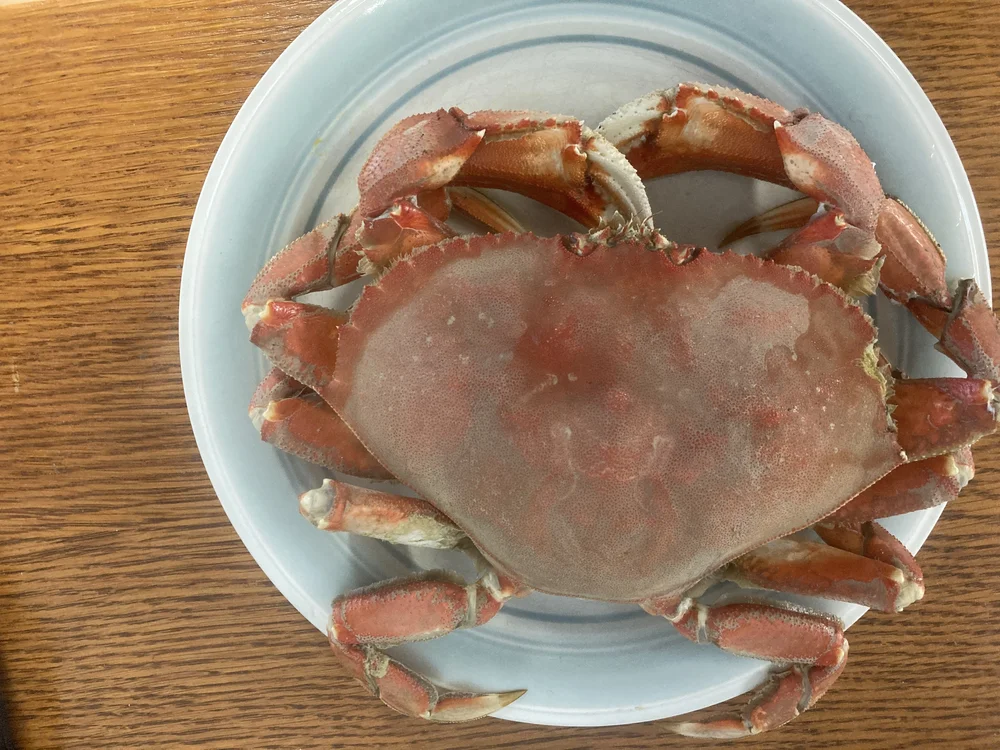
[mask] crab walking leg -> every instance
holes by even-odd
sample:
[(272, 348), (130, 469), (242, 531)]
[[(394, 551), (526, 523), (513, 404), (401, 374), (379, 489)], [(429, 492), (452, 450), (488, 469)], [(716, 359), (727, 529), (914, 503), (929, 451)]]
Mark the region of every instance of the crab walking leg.
[(892, 415), (897, 425), (898, 442), (911, 461), (952, 452), (974, 443), (979, 439), (996, 431), (998, 423), (997, 399), (990, 381), (971, 378), (933, 378), (929, 379), (903, 379), (895, 381), (892, 395), (888, 402), (895, 407)]
[(821, 205), (819, 201), (814, 198), (806, 196), (775, 207), (752, 217), (734, 228), (726, 235), (720, 243), (720, 247), (725, 248), (742, 239), (762, 233), (783, 230), (798, 230), (808, 223), (820, 211)]
[(756, 588), (856, 603), (884, 612), (897, 612), (923, 597), (924, 589), (920, 570), (898, 542), (900, 566), (893, 562), (894, 557), (866, 555), (868, 548), (863, 545), (848, 549), (821, 543), (784, 538), (772, 542), (734, 560), (721, 571), (720, 577), (746, 588)]
[(458, 722), (481, 718), (511, 703), (523, 694), (523, 690), (484, 694), (446, 691), (388, 656), (381, 649), (404, 643), (437, 638), (457, 629), (478, 626), (492, 619), (506, 601), (521, 592), (517, 586), (491, 571), (474, 583), (467, 585), (457, 576), (445, 571), (433, 571), (422, 575), (385, 582), (352, 592), (335, 600), (328, 631), (332, 649), (365, 687), (388, 706), (406, 715), (442, 722)]
[(472, 188), (454, 187), (448, 187), (447, 193), (454, 209), (480, 222), (495, 232), (516, 232), (521, 233), (527, 231), (521, 223), (501, 206), (480, 191)]
[(350, 216), (340, 214), (291, 242), (271, 258), (254, 280), (242, 303), (242, 308), (248, 327), (252, 328), (263, 305), (271, 298), (290, 298), (306, 293), (328, 289), (334, 285), (334, 258), (342, 238), (352, 221)]
[(325, 479), (321, 487), (300, 495), (300, 513), (320, 530), (350, 532), (393, 543), (442, 549), (454, 548), (465, 540), (466, 536), (452, 521), (426, 501), (359, 487), (331, 479)]
[(858, 525), (865, 522), (937, 506), (956, 499), (961, 491), (974, 476), (974, 463), (971, 449), (967, 446), (955, 452), (918, 461), (898, 467), (824, 520), (837, 523)]
[(286, 300), (270, 300), (260, 308), (256, 322), (251, 331), (250, 341), (260, 348), (275, 367), (323, 396), (326, 385), (332, 380), (336, 363), (340, 327), (348, 323), (348, 315), (324, 307)]
[(249, 415), (263, 440), (282, 450), (312, 463), (357, 477), (379, 480), (393, 479), (392, 475), (376, 460), (335, 412), (315, 393), (277, 368), (273, 368), (257, 388), (250, 403)]
[(702, 721), (679, 722), (669, 727), (681, 735), (703, 738), (732, 739), (761, 733), (785, 724), (816, 703), (842, 672), (846, 663), (848, 648), (841, 624), (835, 618), (789, 607), (758, 603), (732, 603), (708, 606), (694, 600), (687, 609), (677, 613), (672, 622), (684, 636), (698, 643), (711, 643), (730, 653), (766, 660), (782, 667), (773, 673), (741, 711)]
[(857, 525), (823, 521), (813, 527), (817, 534), (831, 547), (865, 557), (895, 567), (905, 577), (914, 594), (919, 593), (918, 599), (922, 597), (924, 588), (922, 571), (912, 554), (901, 542), (878, 523), (868, 522)]

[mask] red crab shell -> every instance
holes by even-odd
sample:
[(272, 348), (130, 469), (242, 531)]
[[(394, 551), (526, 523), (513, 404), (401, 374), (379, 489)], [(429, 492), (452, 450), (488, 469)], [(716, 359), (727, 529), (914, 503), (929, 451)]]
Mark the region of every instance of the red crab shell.
[(452, 240), (412, 254), (367, 288), (340, 333), (335, 377), (325, 396), (383, 465), (457, 523), (497, 568), (539, 591), (626, 603), (677, 593), (736, 556), (818, 521), (904, 461), (886, 408), (885, 384), (874, 363), (875, 330), (865, 314), (837, 290), (803, 272), (751, 257), (703, 253), (681, 266), (640, 238), (606, 244), (593, 236), (542, 239), (527, 233)]

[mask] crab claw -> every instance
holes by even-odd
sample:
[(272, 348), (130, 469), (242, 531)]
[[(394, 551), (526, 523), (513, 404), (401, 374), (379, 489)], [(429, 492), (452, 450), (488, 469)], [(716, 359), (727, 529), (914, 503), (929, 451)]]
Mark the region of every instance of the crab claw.
[(532, 111), (481, 111), (468, 114), (457, 108), (407, 118), (392, 128), (379, 142), (359, 176), (360, 211), (367, 217), (379, 214), (399, 198), (446, 185), (509, 190), (534, 198), (592, 227), (618, 213), (645, 221), (651, 214), (642, 184), (632, 167), (611, 145), (576, 119)]
[(874, 235), (884, 194), (870, 159), (848, 130), (816, 113), (789, 124), (775, 122), (775, 134), (788, 178), (795, 187), (810, 197), (836, 207), (842, 211), (847, 222), (870, 235)]
[(858, 260), (844, 260), (845, 269), (837, 269), (838, 252), (870, 261), (878, 254), (874, 234), (883, 193), (870, 159), (848, 130), (820, 115), (798, 110), (792, 112), (773, 102), (729, 88), (686, 83), (669, 90), (657, 91), (626, 104), (597, 128), (626, 155), (644, 178), (697, 170), (718, 170), (731, 172), (798, 189), (809, 199), (786, 206), (732, 233), (725, 242), (752, 232), (797, 226), (814, 215), (813, 223), (824, 221), (820, 205), (833, 209), (841, 225), (834, 234), (832, 225), (821, 227), (827, 249), (816, 250), (816, 237), (793, 235), (781, 247), (789, 265), (805, 263), (810, 270), (827, 269), (827, 274), (853, 293), (871, 286), (871, 268), (860, 268)]
[(358, 185), (360, 195), (359, 210), (363, 216), (378, 215), (398, 199), (423, 191), (441, 188), (450, 183), (466, 161), (478, 149), (486, 130), (469, 127), (451, 111), (440, 109), (435, 112), (410, 116), (397, 123), (379, 140), (359, 174)]

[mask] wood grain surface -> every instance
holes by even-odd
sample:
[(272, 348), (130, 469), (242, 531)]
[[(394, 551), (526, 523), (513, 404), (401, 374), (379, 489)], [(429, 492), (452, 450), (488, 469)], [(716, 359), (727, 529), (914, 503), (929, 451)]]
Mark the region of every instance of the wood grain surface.
[[(669, 748), (714, 746), (673, 737), (656, 724), (588, 730), (545, 728), (488, 720), (465, 726), (439, 726), (399, 717), (368, 696), (328, 655), (323, 637), (288, 604), (258, 569), (227, 521), (206, 476), (187, 420), (179, 369), (176, 315), (183, 251), (195, 203), (211, 159), (241, 103), (278, 53), (329, 4), (323, 0), (102, 0), (74, 3), (42, 1), (0, 6), (0, 367), (0, 675), (19, 745), (24, 748), (186, 747), (309, 748), (400, 747)], [(1000, 539), (996, 499), (1000, 486), (1000, 439), (980, 444), (976, 481), (946, 513), (919, 557), (930, 585), (926, 599), (900, 616), (869, 614), (850, 631), (851, 660), (845, 675), (816, 709), (773, 735), (743, 742), (742, 748), (1000, 748)], [(998, 6), (985, 0), (855, 0), (849, 4), (888, 41), (926, 89), (957, 143), (977, 195), (991, 246), (1000, 249), (1000, 66)], [(991, 254), (994, 276), (1000, 271), (1000, 254)]]

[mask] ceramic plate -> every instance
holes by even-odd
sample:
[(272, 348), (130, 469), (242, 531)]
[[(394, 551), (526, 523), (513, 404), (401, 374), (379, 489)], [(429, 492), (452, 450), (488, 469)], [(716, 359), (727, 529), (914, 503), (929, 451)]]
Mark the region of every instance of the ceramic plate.
[[(936, 233), (948, 256), (950, 275), (975, 277), (983, 288), (990, 289), (985, 241), (969, 183), (947, 132), (914, 79), (884, 43), (844, 6), (830, 0), (567, 2), (547, 0), (340, 0), (307, 29), (277, 60), (242, 107), (211, 166), (194, 218), (184, 265), (180, 310), (180, 339), (185, 390), (198, 445), (217, 493), (235, 528), (260, 566), (291, 603), (318, 628), (324, 628), (332, 598), (348, 589), (415, 570), (455, 562), (448, 554), (421, 552), (314, 530), (297, 512), (296, 495), (319, 484), (323, 473), (260, 442), (245, 413), (251, 393), (266, 369), (264, 360), (250, 344), (238, 306), (258, 268), (279, 248), (330, 215), (351, 209), (357, 200), (355, 180), (364, 158), (382, 132), (406, 115), (455, 104), (467, 111), (483, 108), (539, 109), (575, 115), (593, 125), (634, 96), (681, 81), (706, 81), (754, 92), (792, 107), (804, 105), (848, 126), (874, 159), (886, 190), (906, 200)], [(399, 657), (449, 687), (494, 690), (528, 688), (527, 695), (497, 715), (519, 721), (557, 725), (611, 725), (658, 719), (697, 709), (737, 695), (761, 681), (767, 665), (688, 643), (665, 622), (637, 609), (536, 595), (511, 603), (485, 627), (397, 650)], [(734, 223), (786, 199), (788, 192), (731, 176), (709, 173), (660, 180), (649, 187), (659, 226), (674, 239), (715, 244)], [(883, 301), (872, 306), (889, 354), (915, 376), (953, 372), (927, 335)], [(887, 525), (913, 549), (919, 548), (937, 519), (936, 511), (892, 519)], [(863, 613), (860, 607), (816, 603), (851, 623)], [(325, 298), (344, 306), (357, 291), (356, 286)]]

